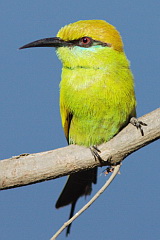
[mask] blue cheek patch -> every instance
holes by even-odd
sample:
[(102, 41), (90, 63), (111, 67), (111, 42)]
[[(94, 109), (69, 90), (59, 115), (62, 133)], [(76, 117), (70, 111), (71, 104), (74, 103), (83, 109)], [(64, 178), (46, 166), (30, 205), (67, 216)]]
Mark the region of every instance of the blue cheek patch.
[(76, 53), (81, 52), (85, 52), (83, 51), (90, 52), (95, 52), (100, 49), (104, 48), (104, 47), (100, 45), (95, 45), (97, 46), (88, 47), (88, 48), (76, 46), (73, 48), (75, 52), (76, 51), (78, 52)]

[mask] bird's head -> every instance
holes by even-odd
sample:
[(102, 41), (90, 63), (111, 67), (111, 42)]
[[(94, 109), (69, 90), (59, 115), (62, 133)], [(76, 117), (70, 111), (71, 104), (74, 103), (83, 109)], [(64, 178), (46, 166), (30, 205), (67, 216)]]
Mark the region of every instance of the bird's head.
[(60, 29), (56, 37), (52, 38), (47, 38), (35, 41), (23, 46), (20, 49), (35, 47), (55, 47), (58, 55), (64, 66), (72, 68), (77, 66), (82, 67), (99, 66), (103, 67), (103, 64), (107, 62), (112, 54), (116, 53), (123, 53), (123, 43), (121, 37), (119, 33), (115, 27), (103, 20), (82, 20), (77, 22), (67, 25)]

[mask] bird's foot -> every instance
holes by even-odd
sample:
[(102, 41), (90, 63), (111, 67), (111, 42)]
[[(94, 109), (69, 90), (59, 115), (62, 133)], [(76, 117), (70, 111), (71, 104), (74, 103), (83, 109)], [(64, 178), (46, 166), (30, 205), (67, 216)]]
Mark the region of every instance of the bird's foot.
[(104, 166), (109, 165), (107, 166), (111, 166), (114, 164), (110, 161), (112, 160), (112, 156), (111, 155), (106, 159), (108, 160), (103, 160), (101, 156), (98, 154), (101, 153), (101, 152), (97, 146), (95, 145), (94, 145), (90, 147), (91, 152), (95, 159), (95, 162), (97, 159), (100, 163), (102, 168), (102, 166)]
[(96, 160), (98, 160), (99, 161), (102, 166), (104, 164), (101, 164), (105, 161), (100, 157), (99, 153), (101, 153), (101, 152), (98, 148), (98, 147), (94, 145), (90, 147), (91, 152), (95, 159)]
[(143, 122), (138, 120), (137, 118), (133, 117), (130, 119), (130, 123), (138, 129), (140, 130), (142, 136), (144, 136), (144, 132), (142, 126), (147, 126), (147, 124)]

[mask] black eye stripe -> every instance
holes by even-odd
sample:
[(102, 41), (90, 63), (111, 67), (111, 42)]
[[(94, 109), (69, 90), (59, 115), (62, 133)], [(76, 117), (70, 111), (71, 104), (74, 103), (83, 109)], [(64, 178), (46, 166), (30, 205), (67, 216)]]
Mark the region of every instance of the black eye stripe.
[(106, 43), (92, 39), (91, 37), (85, 36), (79, 39), (68, 41), (67, 40), (68, 45), (72, 47), (73, 46), (78, 46), (87, 48), (93, 46), (100, 45), (106, 47), (111, 47), (111, 44), (110, 43)]
[[(68, 43), (72, 46), (88, 47), (92, 46), (93, 41), (92, 38), (86, 36), (84, 37), (83, 37), (79, 39), (68, 41)], [(85, 42), (86, 39), (86, 44)], [(88, 44), (87, 42), (88, 40)]]

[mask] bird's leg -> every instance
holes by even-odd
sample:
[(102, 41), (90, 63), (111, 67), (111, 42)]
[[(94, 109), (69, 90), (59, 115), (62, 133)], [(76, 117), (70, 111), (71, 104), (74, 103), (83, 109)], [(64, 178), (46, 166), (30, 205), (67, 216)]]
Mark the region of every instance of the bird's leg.
[(147, 124), (143, 122), (138, 120), (137, 118), (133, 117), (130, 119), (130, 123), (138, 129), (140, 130), (142, 136), (144, 136), (144, 134), (142, 126), (147, 126)]
[(101, 153), (101, 152), (98, 148), (98, 147), (94, 145), (90, 147), (91, 152), (95, 159), (96, 160), (98, 160), (99, 161), (102, 166), (104, 164), (101, 164), (105, 161), (100, 157), (99, 153)]

